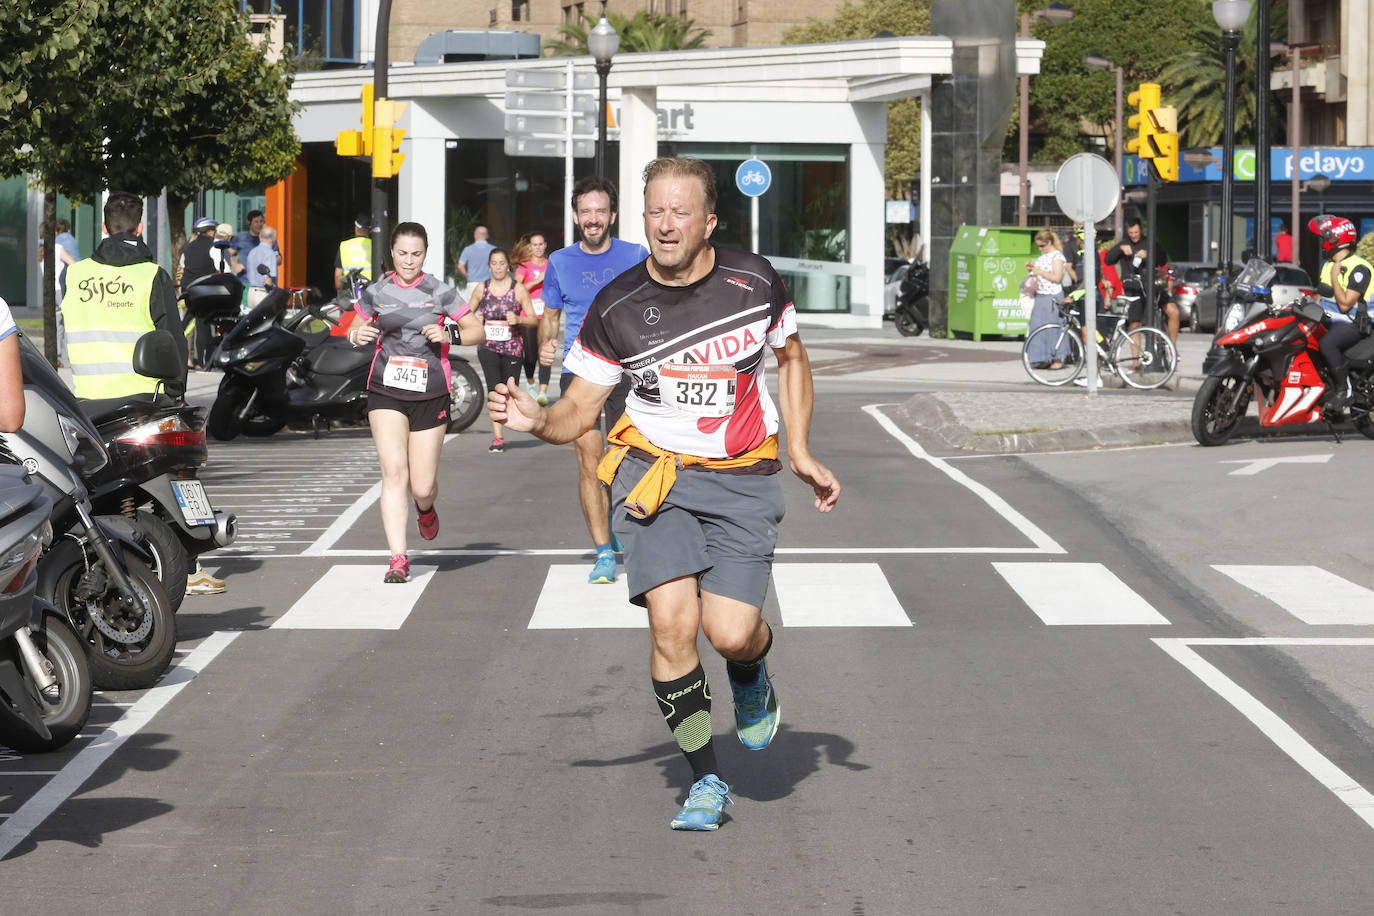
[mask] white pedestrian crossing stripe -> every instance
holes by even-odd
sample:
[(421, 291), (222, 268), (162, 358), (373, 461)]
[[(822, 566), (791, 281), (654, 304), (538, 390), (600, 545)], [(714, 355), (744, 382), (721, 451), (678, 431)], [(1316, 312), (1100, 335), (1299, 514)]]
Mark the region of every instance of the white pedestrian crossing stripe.
[(420, 598), (437, 568), (433, 566), (412, 566), (410, 582), (401, 584), (384, 583), (387, 566), (361, 565), (335, 565), (308, 590), (285, 614), (272, 624), (273, 629), (400, 629)]
[(993, 567), (1047, 626), (1110, 625), (1166, 625), (1170, 622), (1103, 565), (1098, 563), (1010, 562), (994, 562)]
[(1316, 566), (1213, 565), (1215, 569), (1277, 604), (1298, 619), (1310, 625), (1374, 625), (1374, 592)]
[(775, 564), (773, 579), (783, 625), (787, 627), (910, 627), (912, 622), (893, 592), (879, 565), (871, 563), (810, 563), (806, 564)]
[[(912, 624), (877, 564), (851, 564), (808, 563), (773, 565), (773, 580), (784, 627), (908, 627)], [(587, 583), (588, 564), (564, 565), (551, 565), (528, 627), (534, 629), (621, 628), (647, 628), (646, 611), (629, 603), (627, 579), (622, 568), (614, 584), (592, 585)]]

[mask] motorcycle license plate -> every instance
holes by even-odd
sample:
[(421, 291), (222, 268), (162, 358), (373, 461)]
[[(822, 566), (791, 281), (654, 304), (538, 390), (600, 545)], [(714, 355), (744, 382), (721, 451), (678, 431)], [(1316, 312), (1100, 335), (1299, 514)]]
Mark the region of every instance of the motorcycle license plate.
[(182, 514), (187, 524), (192, 526), (205, 525), (213, 525), (215, 521), (214, 511), (202, 484), (199, 480), (178, 480), (170, 482)]

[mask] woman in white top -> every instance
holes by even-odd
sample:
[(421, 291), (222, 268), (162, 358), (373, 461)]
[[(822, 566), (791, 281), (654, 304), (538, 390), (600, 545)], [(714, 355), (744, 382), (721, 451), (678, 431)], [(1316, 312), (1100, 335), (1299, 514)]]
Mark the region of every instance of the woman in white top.
[(18, 331), (8, 304), (0, 297), (0, 432), (16, 432), (21, 428), (25, 414), (25, 405), (18, 342)]
[[(1038, 257), (1026, 264), (1028, 275), (1036, 281), (1036, 293), (1027, 331), (1028, 336), (1043, 325), (1060, 323), (1056, 303), (1062, 295), (1066, 264), (1060, 241), (1055, 233), (1049, 230), (1042, 230), (1035, 235), (1035, 243), (1040, 252)], [(1061, 341), (1058, 352), (1050, 352), (1053, 345), (1046, 338), (1053, 335), (1042, 335), (1033, 342), (1034, 349), (1043, 352), (1028, 352), (1027, 359), (1038, 368), (1059, 368), (1069, 352), (1067, 341)]]

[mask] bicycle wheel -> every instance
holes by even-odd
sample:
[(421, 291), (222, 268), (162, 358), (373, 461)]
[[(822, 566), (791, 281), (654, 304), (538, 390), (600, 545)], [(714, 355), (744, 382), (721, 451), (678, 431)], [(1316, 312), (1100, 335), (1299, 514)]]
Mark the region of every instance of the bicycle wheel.
[(1118, 336), (1113, 345), (1111, 356), (1115, 371), (1125, 384), (1138, 389), (1151, 389), (1161, 387), (1170, 380), (1177, 368), (1177, 352), (1168, 336), (1158, 329), (1147, 327), (1138, 327)]
[[(1029, 376), (1038, 383), (1055, 387), (1065, 385), (1082, 372), (1084, 364), (1082, 343), (1075, 330), (1054, 324), (1048, 324), (1036, 329), (1026, 339), (1022, 352), (1022, 362)], [(1061, 366), (1051, 368), (1055, 360), (1048, 362), (1033, 362), (1029, 356), (1032, 352), (1040, 354), (1063, 354), (1067, 351), (1059, 361)]]

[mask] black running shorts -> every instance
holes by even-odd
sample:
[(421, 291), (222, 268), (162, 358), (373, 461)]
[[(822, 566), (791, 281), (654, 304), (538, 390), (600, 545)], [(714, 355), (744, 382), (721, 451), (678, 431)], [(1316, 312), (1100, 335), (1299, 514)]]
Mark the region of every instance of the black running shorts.
[(423, 400), (401, 400), (376, 391), (369, 391), (367, 408), (369, 413), (374, 410), (391, 410), (400, 412), (407, 417), (411, 432), (426, 430), (447, 424), (451, 397), (447, 394)]

